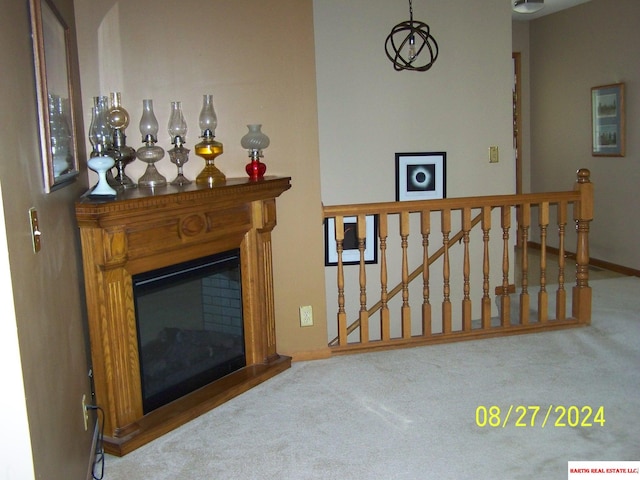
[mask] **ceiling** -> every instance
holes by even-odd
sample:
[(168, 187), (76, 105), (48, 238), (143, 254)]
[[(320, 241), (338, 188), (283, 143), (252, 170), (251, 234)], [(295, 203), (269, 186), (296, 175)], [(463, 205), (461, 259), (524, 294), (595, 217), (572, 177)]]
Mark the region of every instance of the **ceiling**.
[[(580, 4), (587, 2), (591, 0), (544, 0), (544, 7), (538, 12), (531, 14), (521, 14), (512, 12), (512, 19), (520, 21), (528, 21), (566, 9), (573, 7)], [(509, 1), (513, 4), (513, 0)]]

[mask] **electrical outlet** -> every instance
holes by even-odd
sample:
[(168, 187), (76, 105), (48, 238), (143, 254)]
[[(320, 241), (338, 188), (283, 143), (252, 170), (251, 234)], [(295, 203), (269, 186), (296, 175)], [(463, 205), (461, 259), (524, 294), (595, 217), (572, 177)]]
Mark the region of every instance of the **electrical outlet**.
[(300, 312), (300, 326), (302, 327), (313, 326), (313, 317), (312, 306), (301, 306), (299, 310)]
[(83, 394), (82, 399), (82, 409), (84, 421), (84, 428), (86, 432), (88, 429), (89, 416), (87, 408), (86, 400), (86, 396), (87, 395)]

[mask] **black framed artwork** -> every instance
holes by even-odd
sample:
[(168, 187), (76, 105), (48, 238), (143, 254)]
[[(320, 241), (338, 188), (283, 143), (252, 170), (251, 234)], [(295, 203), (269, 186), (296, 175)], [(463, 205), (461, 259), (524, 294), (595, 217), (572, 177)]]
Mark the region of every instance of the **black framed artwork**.
[(419, 153), (396, 153), (395, 158), (396, 188), (396, 201), (403, 201), (437, 199), (446, 198), (446, 152), (421, 152)]
[[(348, 216), (343, 218), (344, 239), (343, 244), (342, 261), (343, 265), (352, 265), (360, 263), (360, 254), (357, 235), (357, 216)], [(364, 258), (366, 264), (373, 264), (377, 263), (377, 215), (365, 215), (366, 232)], [(334, 266), (338, 264), (338, 259), (336, 242), (335, 237), (335, 218), (327, 218), (324, 223), (325, 229), (325, 266)]]

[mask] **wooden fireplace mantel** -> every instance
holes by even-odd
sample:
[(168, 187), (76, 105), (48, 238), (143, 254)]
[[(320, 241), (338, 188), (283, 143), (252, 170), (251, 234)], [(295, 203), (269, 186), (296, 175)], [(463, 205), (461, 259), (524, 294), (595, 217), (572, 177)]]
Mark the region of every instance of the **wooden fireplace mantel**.
[[(225, 185), (211, 187), (191, 185), (185, 187), (139, 188), (125, 191), (112, 200), (98, 200), (85, 196), (75, 203), (76, 217), (80, 230), (96, 404), (104, 410), (105, 451), (120, 457), (290, 367), (291, 359), (276, 352), (271, 249), (271, 232), (276, 224), (276, 198), (290, 188), (290, 177), (266, 177), (258, 182), (245, 179), (227, 179)], [(244, 334), (247, 366), (229, 375), (145, 415), (143, 410), (132, 275), (230, 250), (240, 248)]]

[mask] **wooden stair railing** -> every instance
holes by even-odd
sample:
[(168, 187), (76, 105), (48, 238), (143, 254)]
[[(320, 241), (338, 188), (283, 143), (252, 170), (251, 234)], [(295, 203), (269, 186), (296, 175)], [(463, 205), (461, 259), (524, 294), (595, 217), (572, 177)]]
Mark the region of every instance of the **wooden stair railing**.
[[(444, 342), (569, 327), (589, 324), (591, 316), (591, 289), (588, 283), (588, 240), (589, 224), (593, 217), (593, 187), (588, 169), (580, 169), (574, 191), (462, 198), (422, 201), (361, 204), (324, 207), (324, 217), (335, 219), (335, 246), (337, 254), (337, 336), (328, 343), (334, 353), (346, 353), (352, 351)], [(344, 217), (357, 217), (357, 247), (359, 258), (357, 294), (359, 307), (357, 319), (347, 326), (346, 296), (355, 290), (354, 286), (345, 289), (345, 276), (343, 260)], [(373, 306), (367, 308), (367, 267), (365, 263), (366, 234), (365, 217), (374, 214), (378, 220), (380, 297)], [(576, 282), (572, 294), (572, 318), (566, 317), (565, 264), (565, 231), (568, 204), (573, 204), (573, 214), (576, 227)], [(491, 270), (490, 240), (492, 210), (500, 208), (500, 228), (502, 232), (502, 283), (496, 290), (497, 316), (492, 317), (492, 303), (490, 294)], [(546, 249), (549, 230), (551, 205), (555, 206), (558, 235), (558, 271), (555, 300), (555, 320), (548, 317), (549, 300)], [(530, 284), (527, 246), (532, 225), (532, 208), (538, 211), (537, 225), (540, 238), (540, 273), (536, 306), (537, 318), (531, 318)], [(400, 243), (400, 283), (388, 291), (388, 216), (398, 216)], [(520, 288), (519, 295), (514, 300), (518, 305), (516, 322), (512, 317), (512, 284), (510, 280), (511, 217), (517, 212), (517, 240), (522, 249)], [(420, 233), (422, 240), (422, 259), (420, 265), (409, 273), (410, 214), (420, 215)], [(433, 325), (431, 289), (432, 284), (430, 267), (438, 260), (442, 261), (441, 325)], [(409, 297), (409, 284), (422, 277), (421, 334), (412, 335), (412, 307)], [(473, 319), (472, 284), (472, 258), (482, 257), (482, 294), (479, 318)], [(442, 245), (435, 253), (428, 255), (431, 230), (431, 214), (439, 212)], [(401, 300), (398, 323), (392, 323), (400, 333), (393, 337), (389, 302), (400, 294)], [(474, 256), (471, 251), (471, 233), (479, 225), (482, 235), (480, 252)], [(452, 289), (462, 293), (460, 318), (453, 319)], [(370, 339), (370, 319), (380, 312), (379, 337)], [(460, 211), (460, 231), (451, 237), (452, 211)], [(462, 268), (452, 276), (452, 254), (460, 254)], [(462, 286), (450, 285), (460, 274)], [(352, 334), (359, 329), (359, 340), (354, 342)], [(472, 210), (481, 211), (472, 218)], [(451, 249), (457, 243), (461, 248)]]
[[(402, 291), (403, 283), (398, 283), (390, 292), (386, 293), (385, 299), (380, 300), (367, 310), (367, 317), (370, 317), (381, 310), (382, 306)], [(428, 273), (428, 268), (425, 269), (424, 262), (414, 269), (408, 277), (408, 283), (414, 281), (417, 277), (426, 272)], [(437, 251), (430, 256), (428, 262), (427, 267), (443, 256), (446, 247), (440, 247)], [(348, 326), (346, 331), (348, 336), (360, 326), (360, 317)], [(465, 233), (461, 230), (451, 238), (450, 243), (454, 243), (459, 242), (463, 237)], [(469, 230), (477, 225), (482, 219), (482, 214), (479, 214), (471, 221)], [(329, 342), (329, 346), (334, 346), (338, 344), (339, 337), (336, 337)]]

